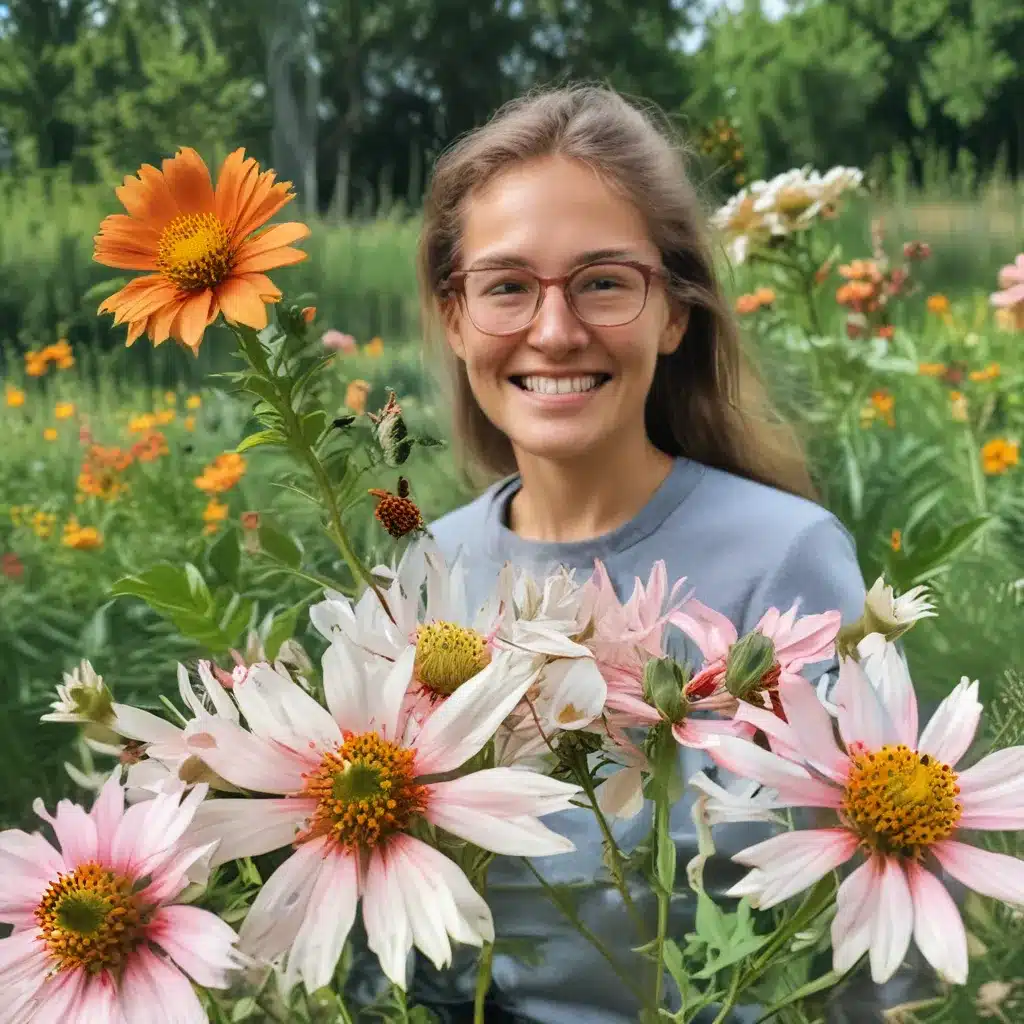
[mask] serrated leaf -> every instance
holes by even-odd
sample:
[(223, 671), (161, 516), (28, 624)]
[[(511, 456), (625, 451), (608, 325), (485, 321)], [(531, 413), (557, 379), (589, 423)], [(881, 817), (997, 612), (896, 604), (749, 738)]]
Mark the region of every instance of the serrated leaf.
[(301, 549), (293, 538), (268, 522), (261, 522), (258, 533), (261, 550), (272, 558), (292, 568), (297, 568), (301, 565), (302, 555)]

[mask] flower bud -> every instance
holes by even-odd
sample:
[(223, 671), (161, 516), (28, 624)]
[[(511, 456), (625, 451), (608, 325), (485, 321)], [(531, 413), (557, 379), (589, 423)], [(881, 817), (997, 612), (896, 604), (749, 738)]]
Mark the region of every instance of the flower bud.
[(88, 660), (84, 660), (70, 673), (63, 673), (63, 683), (57, 686), (58, 700), (51, 704), (52, 712), (42, 716), (40, 720), (51, 722), (108, 724), (114, 719), (112, 695)]
[(375, 427), (376, 438), (384, 457), (384, 461), (390, 466), (396, 467), (407, 461), (413, 446), (413, 440), (410, 436), (394, 392), (390, 390), (387, 404), (376, 414), (368, 414)]
[(725, 677), (725, 685), (729, 693), (738, 699), (744, 699), (750, 694), (764, 687), (764, 681), (776, 662), (775, 647), (772, 640), (759, 631), (755, 630), (738, 640), (730, 649), (728, 656)]
[(657, 709), (669, 723), (674, 724), (684, 719), (688, 710), (688, 703), (684, 695), (684, 690), (690, 678), (689, 670), (670, 657), (649, 660), (645, 666), (643, 680), (643, 690), (646, 701)]

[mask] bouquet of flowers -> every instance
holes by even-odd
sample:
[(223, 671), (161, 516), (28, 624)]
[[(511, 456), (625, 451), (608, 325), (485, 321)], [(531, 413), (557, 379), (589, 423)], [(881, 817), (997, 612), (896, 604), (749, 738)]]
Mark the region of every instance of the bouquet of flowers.
[[(874, 983), (890, 979), (914, 945), (943, 980), (966, 982), (969, 939), (944, 877), (1000, 902), (1024, 904), (1024, 862), (970, 842), (972, 833), (1024, 828), (1024, 747), (996, 748), (977, 761), (969, 753), (982, 712), (977, 683), (963, 677), (924, 726), (898, 639), (934, 609), (922, 587), (897, 597), (882, 579), (870, 589), (861, 619), (841, 629), (839, 614), (771, 608), (746, 636), (657, 565), (623, 602), (600, 563), (585, 581), (562, 569), (541, 578), (507, 565), (481, 608), (468, 607), (463, 561), (447, 562), (427, 533), (404, 478), (395, 492), (364, 486), (367, 471), (402, 467), (416, 446), (436, 443), (409, 432), (395, 394), (376, 414), (333, 418), (317, 403), (315, 382), (331, 356), (310, 336), (311, 305), (285, 302), (264, 271), (300, 260), (304, 225), (282, 224), (256, 232), (292, 195), (239, 150), (227, 158), (215, 189), (198, 154), (184, 149), (158, 169), (146, 165), (117, 191), (129, 214), (107, 218), (96, 240), (96, 259), (122, 269), (148, 271), (103, 302), (134, 338), (173, 339), (196, 350), (219, 315), (234, 337), (241, 368), (230, 376), (262, 426), (239, 449), (277, 448), (293, 458), (294, 488), (314, 505), (346, 571), (329, 580), (306, 570), (288, 537), (263, 531), (254, 551), (317, 588), (308, 616), (323, 649), (317, 665), (297, 638), (297, 613), (262, 625), (229, 667), (212, 657), (178, 667), (176, 695), (161, 715), (122, 703), (87, 661), (65, 677), (49, 720), (80, 723), (93, 750), (117, 759), (97, 777), (93, 806), (34, 807), (52, 833), (0, 832), (0, 918), (14, 929), (0, 944), (3, 1021), (161, 1022), (431, 1020), (406, 995), (413, 949), (442, 969), (460, 945), (479, 949), (475, 1020), (483, 1021), (497, 936), (486, 892), (493, 858), (571, 855), (574, 844), (542, 820), (573, 808), (593, 814), (604, 841), (607, 874), (637, 935), (634, 947), (650, 964), (649, 980), (627, 970), (576, 914), (567, 893), (535, 871), (539, 884), (635, 994), (642, 1021), (691, 1021), (714, 1006), (722, 1022), (739, 1003), (758, 1004), (766, 1021), (826, 992), (867, 958)], [(141, 597), (197, 642), (233, 635), (256, 615), (250, 601), (191, 566), (161, 566), (121, 582), (116, 592)], [(703, 873), (719, 822), (768, 821), (777, 833), (733, 856), (747, 871), (721, 907), (704, 890)], [(367, 565), (355, 549), (347, 522), (370, 495), (377, 520), (405, 549), (390, 564)], [(359, 1006), (348, 991), (357, 917), (384, 982), (375, 1003)], [(700, 851), (680, 880), (668, 815), (690, 785)], [(634, 816), (651, 807), (649, 839), (635, 850), (620, 849), (609, 821)], [(703, 749), (729, 781), (680, 777), (680, 747)], [(684, 897), (696, 905), (694, 932), (669, 933), (669, 904)], [(649, 923), (635, 905), (638, 880), (653, 893), (657, 919)], [(804, 671), (838, 659), (838, 674), (814, 687)], [(694, 665), (670, 655), (682, 642), (701, 653)], [(793, 809), (812, 809), (815, 827), (799, 827)], [(217, 551), (217, 564), (237, 563), (238, 549)]]

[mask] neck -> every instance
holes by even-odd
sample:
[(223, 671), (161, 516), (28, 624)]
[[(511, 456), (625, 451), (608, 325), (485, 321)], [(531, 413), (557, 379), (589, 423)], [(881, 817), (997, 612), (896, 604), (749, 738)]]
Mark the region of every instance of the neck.
[(626, 446), (617, 442), (615, 452), (596, 451), (568, 462), (557, 462), (516, 452), (522, 487), (513, 496), (509, 508), (509, 527), (524, 539), (545, 542), (569, 542), (593, 539), (615, 530), (636, 516), (671, 472), (674, 459), (654, 446), (644, 434), (640, 444)]

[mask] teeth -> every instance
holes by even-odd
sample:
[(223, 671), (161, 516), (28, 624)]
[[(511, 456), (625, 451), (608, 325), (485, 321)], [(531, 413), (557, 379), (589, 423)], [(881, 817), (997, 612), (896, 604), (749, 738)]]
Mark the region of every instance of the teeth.
[(530, 376), (522, 378), (523, 386), (525, 390), (546, 394), (562, 394), (588, 391), (597, 387), (601, 382), (601, 378), (595, 375), (588, 375), (572, 378), (556, 378), (537, 376)]

